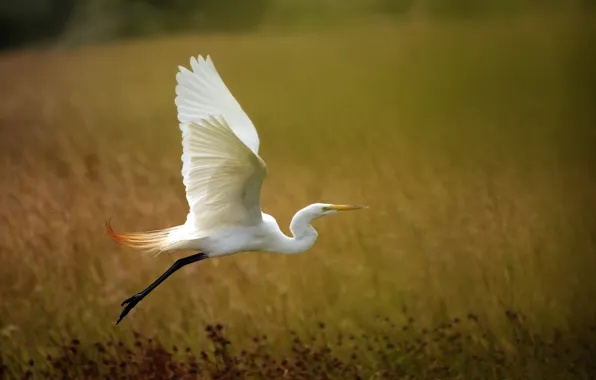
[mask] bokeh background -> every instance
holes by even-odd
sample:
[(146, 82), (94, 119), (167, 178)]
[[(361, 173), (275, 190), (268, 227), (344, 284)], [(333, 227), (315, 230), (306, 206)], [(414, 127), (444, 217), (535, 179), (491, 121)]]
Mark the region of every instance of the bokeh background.
[[(465, 316), (483, 321), (483, 340), (474, 345), (481, 351), (494, 346), (535, 364), (530, 377), (526, 362), (510, 367), (508, 378), (530, 378), (556, 361), (539, 349), (526, 351), (510, 328), (511, 315), (524, 330), (540, 337), (586, 337), (596, 315), (596, 23), (593, 1), (472, 0), (261, 0), (248, 2), (237, 0), (7, 0), (0, 2), (0, 282), (0, 376), (17, 377), (28, 371), (34, 376), (44, 357), (72, 338), (84, 345), (114, 339), (133, 342), (132, 331), (199, 352), (209, 343), (203, 332), (206, 324), (221, 323), (240, 348), (256, 335), (267, 334), (269, 353), (290, 356), (291, 329), (300, 337), (314, 333), (322, 321), (329, 332), (366, 338), (375, 334), (399, 340), (402, 329), (388, 334), (378, 318), (419, 326), (420, 331)], [(313, 202), (368, 204), (370, 209), (318, 220), (319, 241), (308, 253), (289, 257), (255, 253), (210, 260), (180, 270), (140, 303), (118, 327), (113, 326), (123, 300), (149, 284), (184, 253), (147, 257), (112, 244), (103, 231), (109, 217), (117, 232), (159, 229), (183, 223), (188, 210), (181, 178), (181, 144), (174, 102), (177, 65), (189, 66), (189, 57), (210, 54), (221, 76), (256, 126), (261, 138), (261, 155), (270, 167), (261, 198), (264, 211), (275, 216), (285, 232), (295, 211)], [(357, 363), (364, 376), (381, 376), (394, 363), (409, 363), (402, 350), (386, 361), (381, 350), (371, 350)], [(465, 376), (455, 370), (440, 378), (501, 378), (493, 363)], [(478, 365), (472, 354), (451, 354), (465, 368)], [(439, 359), (429, 355), (415, 371), (431, 368)], [(578, 372), (564, 375), (589, 377), (588, 368)], [(412, 378), (433, 378), (418, 371)], [(537, 337), (525, 341), (532, 348)], [(441, 363), (450, 363), (449, 351)]]

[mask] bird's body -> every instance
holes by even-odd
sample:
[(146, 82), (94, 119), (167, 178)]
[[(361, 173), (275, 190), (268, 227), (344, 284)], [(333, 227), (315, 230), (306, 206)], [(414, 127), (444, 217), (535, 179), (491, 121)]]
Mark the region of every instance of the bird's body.
[(318, 235), (311, 223), (314, 219), (340, 211), (357, 209), (365, 206), (337, 205), (322, 203), (311, 204), (296, 213), (290, 225), (291, 237), (283, 234), (275, 218), (261, 211), (260, 202), (261, 186), (267, 171), (266, 165), (258, 153), (260, 142), (255, 127), (224, 84), (208, 56), (206, 60), (199, 56), (199, 60), (191, 58), (192, 72), (182, 67), (177, 75), (176, 102), (182, 135), (182, 174), (190, 209), (185, 224), (160, 230), (134, 233), (117, 233), (107, 224), (107, 233), (120, 244), (155, 253), (170, 251), (194, 250), (200, 253), (177, 261), (169, 270), (145, 290), (124, 301), (125, 307), (118, 322), (143, 298), (170, 275), (183, 266), (199, 260), (242, 252), (256, 251), (292, 254), (303, 252), (312, 247)]
[(214, 232), (214, 234), (195, 241), (190, 242), (185, 249), (193, 249), (192, 246), (201, 247), (202, 251), (206, 252), (209, 257), (215, 257), (227, 255), (239, 252), (246, 252), (255, 251), (276, 253), (281, 251), (287, 254), (299, 253), (311, 248), (315, 241), (318, 234), (314, 228), (309, 228), (293, 237), (286, 236), (281, 230), (275, 218), (270, 215), (262, 213), (262, 222), (253, 226), (233, 226), (220, 229)]

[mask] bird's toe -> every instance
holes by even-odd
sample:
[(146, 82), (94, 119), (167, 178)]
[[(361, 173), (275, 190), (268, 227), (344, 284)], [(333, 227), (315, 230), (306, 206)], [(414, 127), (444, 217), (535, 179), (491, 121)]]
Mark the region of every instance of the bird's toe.
[(123, 306), (132, 302), (133, 300), (138, 299), (137, 302), (141, 299), (138, 298), (142, 298), (140, 294), (138, 293), (124, 300), (121, 304), (121, 306)]
[(121, 306), (125, 306), (121, 313), (116, 325), (120, 323), (120, 322), (138, 303), (139, 301), (143, 299), (144, 295), (140, 293), (138, 293), (122, 302)]

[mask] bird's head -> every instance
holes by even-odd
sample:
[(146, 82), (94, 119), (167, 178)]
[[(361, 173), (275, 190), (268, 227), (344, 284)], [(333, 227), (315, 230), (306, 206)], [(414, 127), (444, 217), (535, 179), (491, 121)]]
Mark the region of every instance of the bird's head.
[(312, 221), (321, 217), (337, 213), (339, 212), (367, 208), (367, 206), (359, 205), (343, 205), (335, 204), (315, 203), (304, 208), (297, 212), (290, 223), (290, 230), (294, 236), (293, 242), (296, 242), (293, 247), (285, 250), (285, 252), (301, 252), (313, 246), (318, 234), (311, 224)]
[(316, 203), (307, 207), (305, 211), (310, 215), (313, 220), (320, 217), (329, 215), (344, 211), (356, 210), (360, 209), (367, 208), (369, 206), (359, 205), (331, 204), (323, 203)]

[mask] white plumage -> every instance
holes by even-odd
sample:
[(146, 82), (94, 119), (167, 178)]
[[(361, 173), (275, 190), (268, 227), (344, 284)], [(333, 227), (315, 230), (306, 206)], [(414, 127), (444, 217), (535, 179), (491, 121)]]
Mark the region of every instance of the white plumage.
[(218, 228), (235, 225), (250, 226), (258, 224), (262, 221), (260, 205), (260, 196), (261, 186), (266, 173), (266, 166), (262, 159), (252, 151), (235, 135), (223, 117), (210, 116), (208, 120), (202, 120), (198, 123), (191, 122), (183, 126), (183, 162), (182, 173), (190, 209), (187, 219), (187, 225), (206, 235)]
[(244, 144), (257, 154), (259, 149), (259, 138), (256, 130), (252, 122), (228, 89), (219, 75), (209, 55), (206, 60), (199, 56), (197, 61), (193, 56), (190, 61), (192, 72), (180, 65), (176, 77), (177, 81), (175, 102), (178, 110), (178, 118), (181, 123), (181, 129), (185, 124), (198, 123), (203, 119), (207, 119), (211, 116), (221, 115), (226, 120), (232, 130)]
[(190, 210), (184, 225), (159, 230), (136, 233), (115, 233), (108, 223), (107, 232), (118, 243), (151, 252), (183, 250), (195, 250), (199, 253), (177, 261), (168, 271), (146, 289), (123, 302), (126, 306), (118, 322), (143, 298), (170, 275), (183, 266), (202, 259), (247, 251), (262, 251), (291, 254), (302, 252), (312, 247), (318, 235), (310, 223), (316, 218), (345, 210), (359, 209), (366, 206), (338, 205), (322, 203), (312, 204), (297, 212), (290, 224), (291, 238), (283, 234), (274, 218), (261, 212), (260, 201), (261, 186), (267, 172), (266, 163), (258, 156), (260, 141), (254, 125), (223, 82), (209, 56), (206, 60), (200, 57), (190, 59), (191, 71), (181, 66), (177, 75), (176, 102), (182, 135), (182, 175)]

